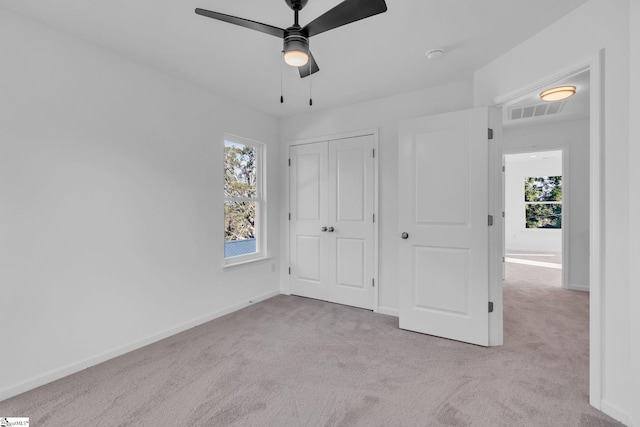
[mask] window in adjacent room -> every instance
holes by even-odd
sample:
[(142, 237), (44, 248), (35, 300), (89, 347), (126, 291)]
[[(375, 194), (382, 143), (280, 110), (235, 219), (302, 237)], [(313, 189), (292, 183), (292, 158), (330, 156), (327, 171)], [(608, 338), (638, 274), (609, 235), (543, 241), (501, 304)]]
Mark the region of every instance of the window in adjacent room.
[(545, 176), (543, 177), (531, 177), (525, 178), (524, 187), (525, 209), (525, 225), (527, 229), (562, 229), (562, 176)]
[(226, 264), (232, 264), (260, 258), (265, 256), (265, 248), (264, 241), (266, 226), (265, 222), (264, 175), (263, 161), (264, 153), (264, 147), (262, 143), (225, 134), (224, 151), (224, 255)]

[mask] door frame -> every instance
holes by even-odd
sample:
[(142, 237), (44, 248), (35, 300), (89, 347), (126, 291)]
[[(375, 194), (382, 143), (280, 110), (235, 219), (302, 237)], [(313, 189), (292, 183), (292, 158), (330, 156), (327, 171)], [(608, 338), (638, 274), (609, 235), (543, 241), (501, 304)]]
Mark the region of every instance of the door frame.
[[(568, 265), (570, 248), (569, 243), (569, 232), (571, 225), (569, 221), (564, 221), (569, 217), (571, 194), (571, 182), (569, 166), (570, 147), (566, 145), (558, 145), (539, 147), (519, 148), (510, 150), (503, 148), (503, 158), (508, 155), (517, 154), (546, 152), (549, 151), (561, 151), (562, 155), (562, 215), (561, 242), (562, 285), (562, 288), (570, 290)], [(502, 224), (503, 230), (502, 234), (503, 238), (502, 247), (505, 251), (506, 229), (505, 220), (503, 217)], [(505, 174), (502, 174), (503, 184), (501, 197), (502, 199), (502, 210), (504, 213), (505, 191), (504, 182)]]
[(373, 292), (373, 312), (379, 312), (379, 243), (379, 158), (379, 128), (368, 129), (289, 141), (284, 144), (284, 152), (282, 156), (282, 168), (284, 172), (283, 179), (285, 192), (283, 196), (286, 211), (282, 214), (281, 228), (285, 232), (280, 234), (285, 237), (280, 245), (282, 255), (281, 259), (280, 294), (290, 295), (289, 274), (290, 246), (290, 231), (288, 215), (290, 211), (289, 157), (291, 146), (345, 139), (363, 136), (373, 136), (373, 143), (375, 154), (373, 161), (373, 194), (373, 212), (375, 216), (373, 235), (373, 277), (375, 286)]
[[(589, 241), (590, 264), (589, 269), (590, 306), (589, 315), (589, 402), (594, 407), (601, 410), (603, 392), (602, 388), (603, 360), (603, 298), (605, 294), (604, 269), (604, 245), (605, 237), (603, 200), (604, 196), (604, 69), (605, 49), (600, 49), (584, 60), (565, 70), (512, 92), (494, 98), (494, 105), (501, 114), (494, 121), (496, 140), (490, 151), (490, 202), (494, 215), (502, 211), (501, 182), (501, 159), (503, 150), (502, 135), (502, 105), (520, 98), (533, 91), (539, 90), (560, 79), (570, 76), (586, 69), (590, 69), (590, 133), (589, 150), (590, 154), (589, 225), (590, 232)], [(490, 297), (494, 298), (494, 306), (497, 310), (494, 316), (490, 316), (490, 345), (503, 345), (503, 315), (502, 283), (496, 273), (501, 271), (500, 257), (503, 249), (500, 243), (503, 239), (501, 227), (493, 227), (489, 244), (493, 243), (490, 249)]]

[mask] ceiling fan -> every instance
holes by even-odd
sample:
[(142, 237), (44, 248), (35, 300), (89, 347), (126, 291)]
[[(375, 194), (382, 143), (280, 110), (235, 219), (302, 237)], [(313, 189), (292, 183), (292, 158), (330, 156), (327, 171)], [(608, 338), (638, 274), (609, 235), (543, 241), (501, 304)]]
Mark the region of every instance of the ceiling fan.
[(286, 4), (294, 11), (294, 23), (291, 27), (283, 29), (266, 24), (217, 12), (196, 8), (195, 12), (200, 15), (234, 24), (275, 36), (283, 39), (284, 45), (283, 49), (285, 62), (291, 66), (298, 67), (301, 78), (307, 77), (320, 70), (309, 49), (309, 38), (335, 28), (385, 12), (387, 8), (385, 0), (346, 0), (336, 6), (303, 27), (299, 25), (299, 13), (307, 4), (309, 0), (285, 0)]

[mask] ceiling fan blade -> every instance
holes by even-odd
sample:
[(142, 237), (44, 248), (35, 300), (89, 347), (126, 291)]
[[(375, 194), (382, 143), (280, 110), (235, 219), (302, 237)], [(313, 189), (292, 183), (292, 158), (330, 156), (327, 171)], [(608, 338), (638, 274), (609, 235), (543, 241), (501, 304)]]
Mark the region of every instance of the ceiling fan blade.
[(207, 17), (230, 23), (275, 36), (280, 38), (284, 38), (285, 30), (280, 28), (254, 21), (246, 19), (211, 11), (198, 8), (196, 8), (194, 13)]
[(302, 31), (310, 37), (341, 26), (382, 13), (387, 10), (387, 6), (384, 0), (345, 0), (327, 12), (305, 26)]
[(309, 76), (319, 71), (319, 68), (311, 52), (309, 52), (309, 61), (303, 66), (298, 67), (301, 79)]

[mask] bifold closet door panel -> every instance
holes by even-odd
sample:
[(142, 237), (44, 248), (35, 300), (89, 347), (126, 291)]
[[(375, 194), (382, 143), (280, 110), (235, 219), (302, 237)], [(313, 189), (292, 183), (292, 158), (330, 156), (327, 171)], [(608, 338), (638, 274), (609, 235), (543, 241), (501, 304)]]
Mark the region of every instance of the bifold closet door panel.
[(292, 294), (326, 300), (328, 293), (327, 265), (328, 261), (328, 250), (326, 232), (321, 231), (327, 225), (327, 175), (328, 171), (327, 160), (327, 142), (291, 146), (290, 153), (290, 264), (291, 271), (290, 284), (290, 290)]
[(373, 148), (374, 140), (372, 135), (329, 141), (328, 171), (328, 221), (334, 231), (328, 234), (329, 261), (329, 301), (369, 309), (373, 308), (373, 251), (374, 175)]

